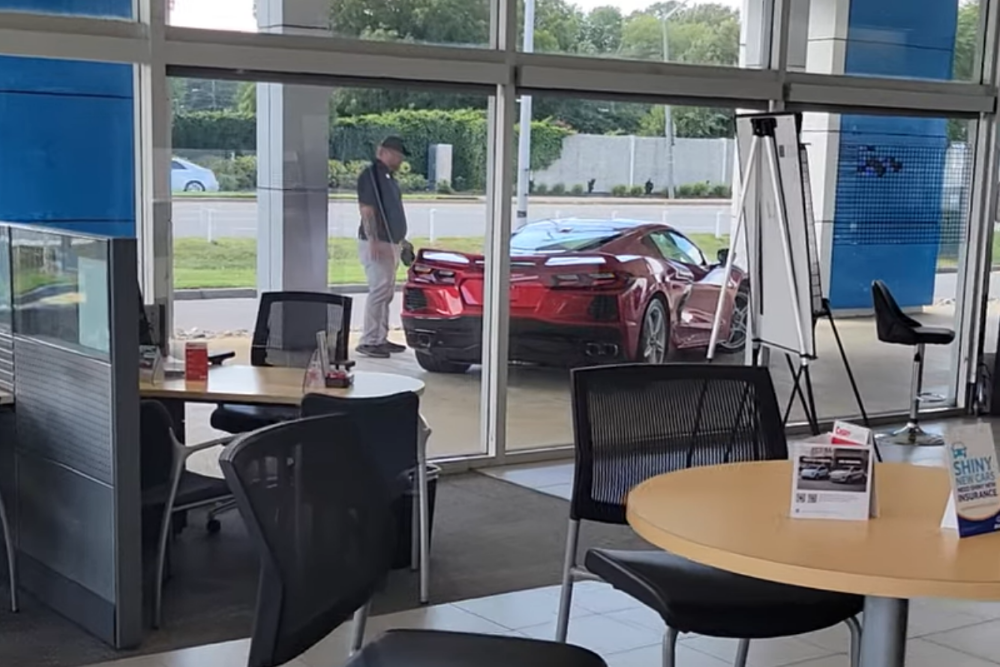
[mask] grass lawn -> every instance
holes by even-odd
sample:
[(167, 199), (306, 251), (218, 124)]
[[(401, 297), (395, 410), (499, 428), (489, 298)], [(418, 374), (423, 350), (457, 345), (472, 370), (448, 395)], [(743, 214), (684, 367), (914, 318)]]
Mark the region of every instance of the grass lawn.
[[(255, 287), (256, 282), (256, 238), (220, 238), (211, 243), (201, 238), (180, 238), (174, 240), (174, 285), (176, 289), (235, 288)], [(363, 284), (365, 280), (363, 271), (357, 256), (357, 241), (347, 238), (329, 238), (329, 284)], [(483, 249), (483, 237), (438, 238), (433, 247), (480, 254)], [(709, 261), (714, 260), (718, 249), (726, 245), (728, 238), (717, 239), (711, 234), (693, 234), (689, 237), (701, 247)], [(430, 246), (429, 239), (415, 238), (410, 240), (417, 249)], [(406, 270), (401, 266), (399, 275), (402, 279)]]

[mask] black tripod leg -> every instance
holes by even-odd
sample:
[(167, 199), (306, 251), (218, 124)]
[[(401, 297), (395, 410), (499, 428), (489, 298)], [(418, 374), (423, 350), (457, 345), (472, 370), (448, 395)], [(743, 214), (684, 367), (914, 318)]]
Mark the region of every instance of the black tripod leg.
[(804, 376), (805, 380), (807, 398), (803, 398), (803, 406), (806, 411), (812, 434), (815, 436), (820, 434), (817, 410), (809, 366), (803, 365)]
[[(786, 359), (793, 382), (793, 387), (783, 418), (783, 424), (787, 425), (793, 405), (798, 397), (805, 406), (805, 399), (802, 393), (801, 386), (801, 380), (803, 369), (803, 365), (796, 369), (792, 361), (791, 355), (786, 355)], [(806, 408), (807, 416), (809, 420), (808, 409)]]
[(848, 377), (865, 426), (869, 428), (869, 419), (854, 375), (833, 316), (828, 304), (825, 304), (826, 308), (826, 316), (829, 321)]

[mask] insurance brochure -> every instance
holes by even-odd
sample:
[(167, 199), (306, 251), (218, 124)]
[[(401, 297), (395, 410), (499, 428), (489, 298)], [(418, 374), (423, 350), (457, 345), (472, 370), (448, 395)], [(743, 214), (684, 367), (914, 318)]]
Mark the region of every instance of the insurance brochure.
[(1000, 497), (998, 493), (998, 463), (992, 430), (988, 422), (950, 428), (946, 440), (946, 449), (948, 453), (948, 467), (952, 490), (942, 523), (943, 528), (957, 530), (960, 538), (1000, 531)]
[(836, 422), (831, 433), (789, 443), (793, 466), (791, 518), (845, 520), (864, 520), (877, 515), (877, 503), (874, 491), (874, 462), (871, 430), (843, 422)]

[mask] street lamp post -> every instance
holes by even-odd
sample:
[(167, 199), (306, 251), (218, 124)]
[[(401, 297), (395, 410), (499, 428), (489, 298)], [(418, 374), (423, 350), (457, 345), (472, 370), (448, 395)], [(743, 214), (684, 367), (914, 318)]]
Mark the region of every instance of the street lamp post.
[[(518, 153), (518, 163), (516, 189), (516, 214), (515, 227), (519, 228), (527, 223), (528, 195), (531, 167), (530, 163), (531, 141), (532, 97), (522, 93), (520, 97), (520, 123)], [(524, 33), (523, 52), (528, 53), (533, 52), (535, 13), (535, 0), (525, 0)]]
[[(675, 130), (671, 105), (664, 105), (664, 114), (665, 118), (664, 127), (666, 142), (667, 159), (666, 172), (666, 191), (669, 199), (675, 199)], [(666, 64), (670, 59), (669, 51), (668, 20), (687, 5), (687, 0), (683, 0), (674, 5), (672, 9), (662, 16), (662, 42), (663, 60)]]

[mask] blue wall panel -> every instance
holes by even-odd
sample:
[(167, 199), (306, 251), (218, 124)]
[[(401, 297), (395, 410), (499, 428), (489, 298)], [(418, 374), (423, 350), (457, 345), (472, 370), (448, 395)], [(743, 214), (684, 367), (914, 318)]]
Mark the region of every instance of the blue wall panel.
[(134, 18), (133, 0), (0, 0), (0, 8), (7, 10), (67, 15), (122, 18), (129, 19)]
[[(948, 141), (946, 120), (842, 115), (840, 144), (831, 265), (830, 303), (837, 309), (871, 309), (870, 284), (875, 279), (885, 280), (903, 306), (918, 306), (932, 303), (943, 216), (942, 191)], [(925, 79), (952, 79), (958, 0), (852, 0), (845, 59), (845, 74)]]
[[(44, 224), (104, 235), (135, 236), (135, 171), (133, 66), (129, 65), (0, 56), (0, 219), (12, 222)], [(132, 19), (133, 0), (0, 0), (0, 9)]]

